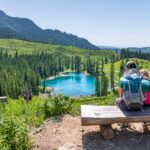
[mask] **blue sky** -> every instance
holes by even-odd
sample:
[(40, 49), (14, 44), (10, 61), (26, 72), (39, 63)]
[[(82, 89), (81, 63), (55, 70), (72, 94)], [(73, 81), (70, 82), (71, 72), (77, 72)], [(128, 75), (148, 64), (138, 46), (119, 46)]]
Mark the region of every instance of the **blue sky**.
[(35, 23), (44, 29), (47, 28), (57, 29), (78, 35), (78, 36), (83, 37), (87, 39), (91, 42), (97, 45), (103, 45), (124, 47), (133, 46), (141, 47), (144, 46), (150, 46), (150, 0), (0, 0), (0, 9), (4, 11), (11, 16), (23, 17), (32, 19)]

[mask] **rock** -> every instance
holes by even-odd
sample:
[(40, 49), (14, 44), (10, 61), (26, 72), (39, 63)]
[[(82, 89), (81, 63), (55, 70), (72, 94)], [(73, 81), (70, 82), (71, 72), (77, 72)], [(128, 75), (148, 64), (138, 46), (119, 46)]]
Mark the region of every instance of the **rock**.
[(74, 145), (76, 144), (70, 143), (65, 143), (64, 145), (58, 148), (58, 150), (79, 150), (78, 146)]
[(104, 138), (104, 139), (109, 140), (114, 138), (115, 134), (113, 129), (112, 129), (111, 125), (101, 125), (100, 128), (101, 133)]
[(51, 131), (55, 134), (59, 131), (57, 129), (53, 129), (53, 131)]
[(84, 129), (79, 129), (80, 132), (84, 132)]
[(42, 131), (43, 127), (42, 125), (41, 127), (37, 128), (35, 128), (32, 132), (33, 135), (37, 134)]
[(119, 135), (119, 131), (117, 131), (114, 133), (118, 136)]

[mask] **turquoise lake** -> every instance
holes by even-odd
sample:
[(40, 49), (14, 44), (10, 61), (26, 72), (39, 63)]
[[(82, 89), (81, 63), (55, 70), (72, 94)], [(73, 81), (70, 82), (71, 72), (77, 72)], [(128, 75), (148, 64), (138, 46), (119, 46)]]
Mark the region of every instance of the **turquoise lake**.
[(78, 97), (82, 95), (83, 96), (87, 96), (91, 95), (95, 93), (95, 77), (90, 75), (86, 75), (82, 73), (73, 72), (71, 73), (67, 73), (62, 76), (54, 78), (55, 79), (47, 80), (46, 82), (46, 86), (48, 87), (52, 87), (56, 90), (52, 91), (52, 94), (63, 94), (67, 96), (69, 96)]

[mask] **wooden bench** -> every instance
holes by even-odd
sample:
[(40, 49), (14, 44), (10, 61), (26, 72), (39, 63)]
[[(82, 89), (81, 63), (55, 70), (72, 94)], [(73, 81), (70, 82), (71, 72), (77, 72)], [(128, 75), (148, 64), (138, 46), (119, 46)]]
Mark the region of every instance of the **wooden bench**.
[(86, 105), (82, 105), (81, 108), (81, 124), (84, 126), (96, 125), (100, 125), (101, 132), (104, 138), (107, 139), (112, 139), (114, 136), (115, 135), (113, 129), (111, 128), (111, 124), (116, 123), (121, 123), (138, 122), (150, 122), (150, 107), (147, 108), (142, 111), (124, 111), (120, 110), (117, 106), (100, 106)]
[(5, 96), (1, 97), (0, 98), (0, 102), (7, 102), (8, 98)]

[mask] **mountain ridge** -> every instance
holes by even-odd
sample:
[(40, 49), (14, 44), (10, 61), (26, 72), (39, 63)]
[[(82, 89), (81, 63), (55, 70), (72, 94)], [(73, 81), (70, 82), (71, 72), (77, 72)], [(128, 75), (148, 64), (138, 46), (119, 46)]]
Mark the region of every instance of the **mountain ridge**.
[(150, 53), (150, 47), (149, 46), (141, 47), (121, 47), (107, 46), (99, 46), (100, 49), (110, 50), (115, 52), (118, 51), (118, 52), (122, 50), (123, 49), (128, 49), (128, 50), (137, 52), (140, 51), (144, 53)]
[(6, 14), (4, 11), (0, 10), (0, 38), (9, 38), (24, 39), (34, 41), (47, 43), (59, 45), (70, 46), (76, 46), (85, 49), (90, 49), (97, 50), (100, 48), (92, 44), (87, 40), (83, 38), (81, 38), (75, 35), (66, 33), (59, 30), (47, 29), (42, 29), (31, 20), (27, 18), (12, 17)]

